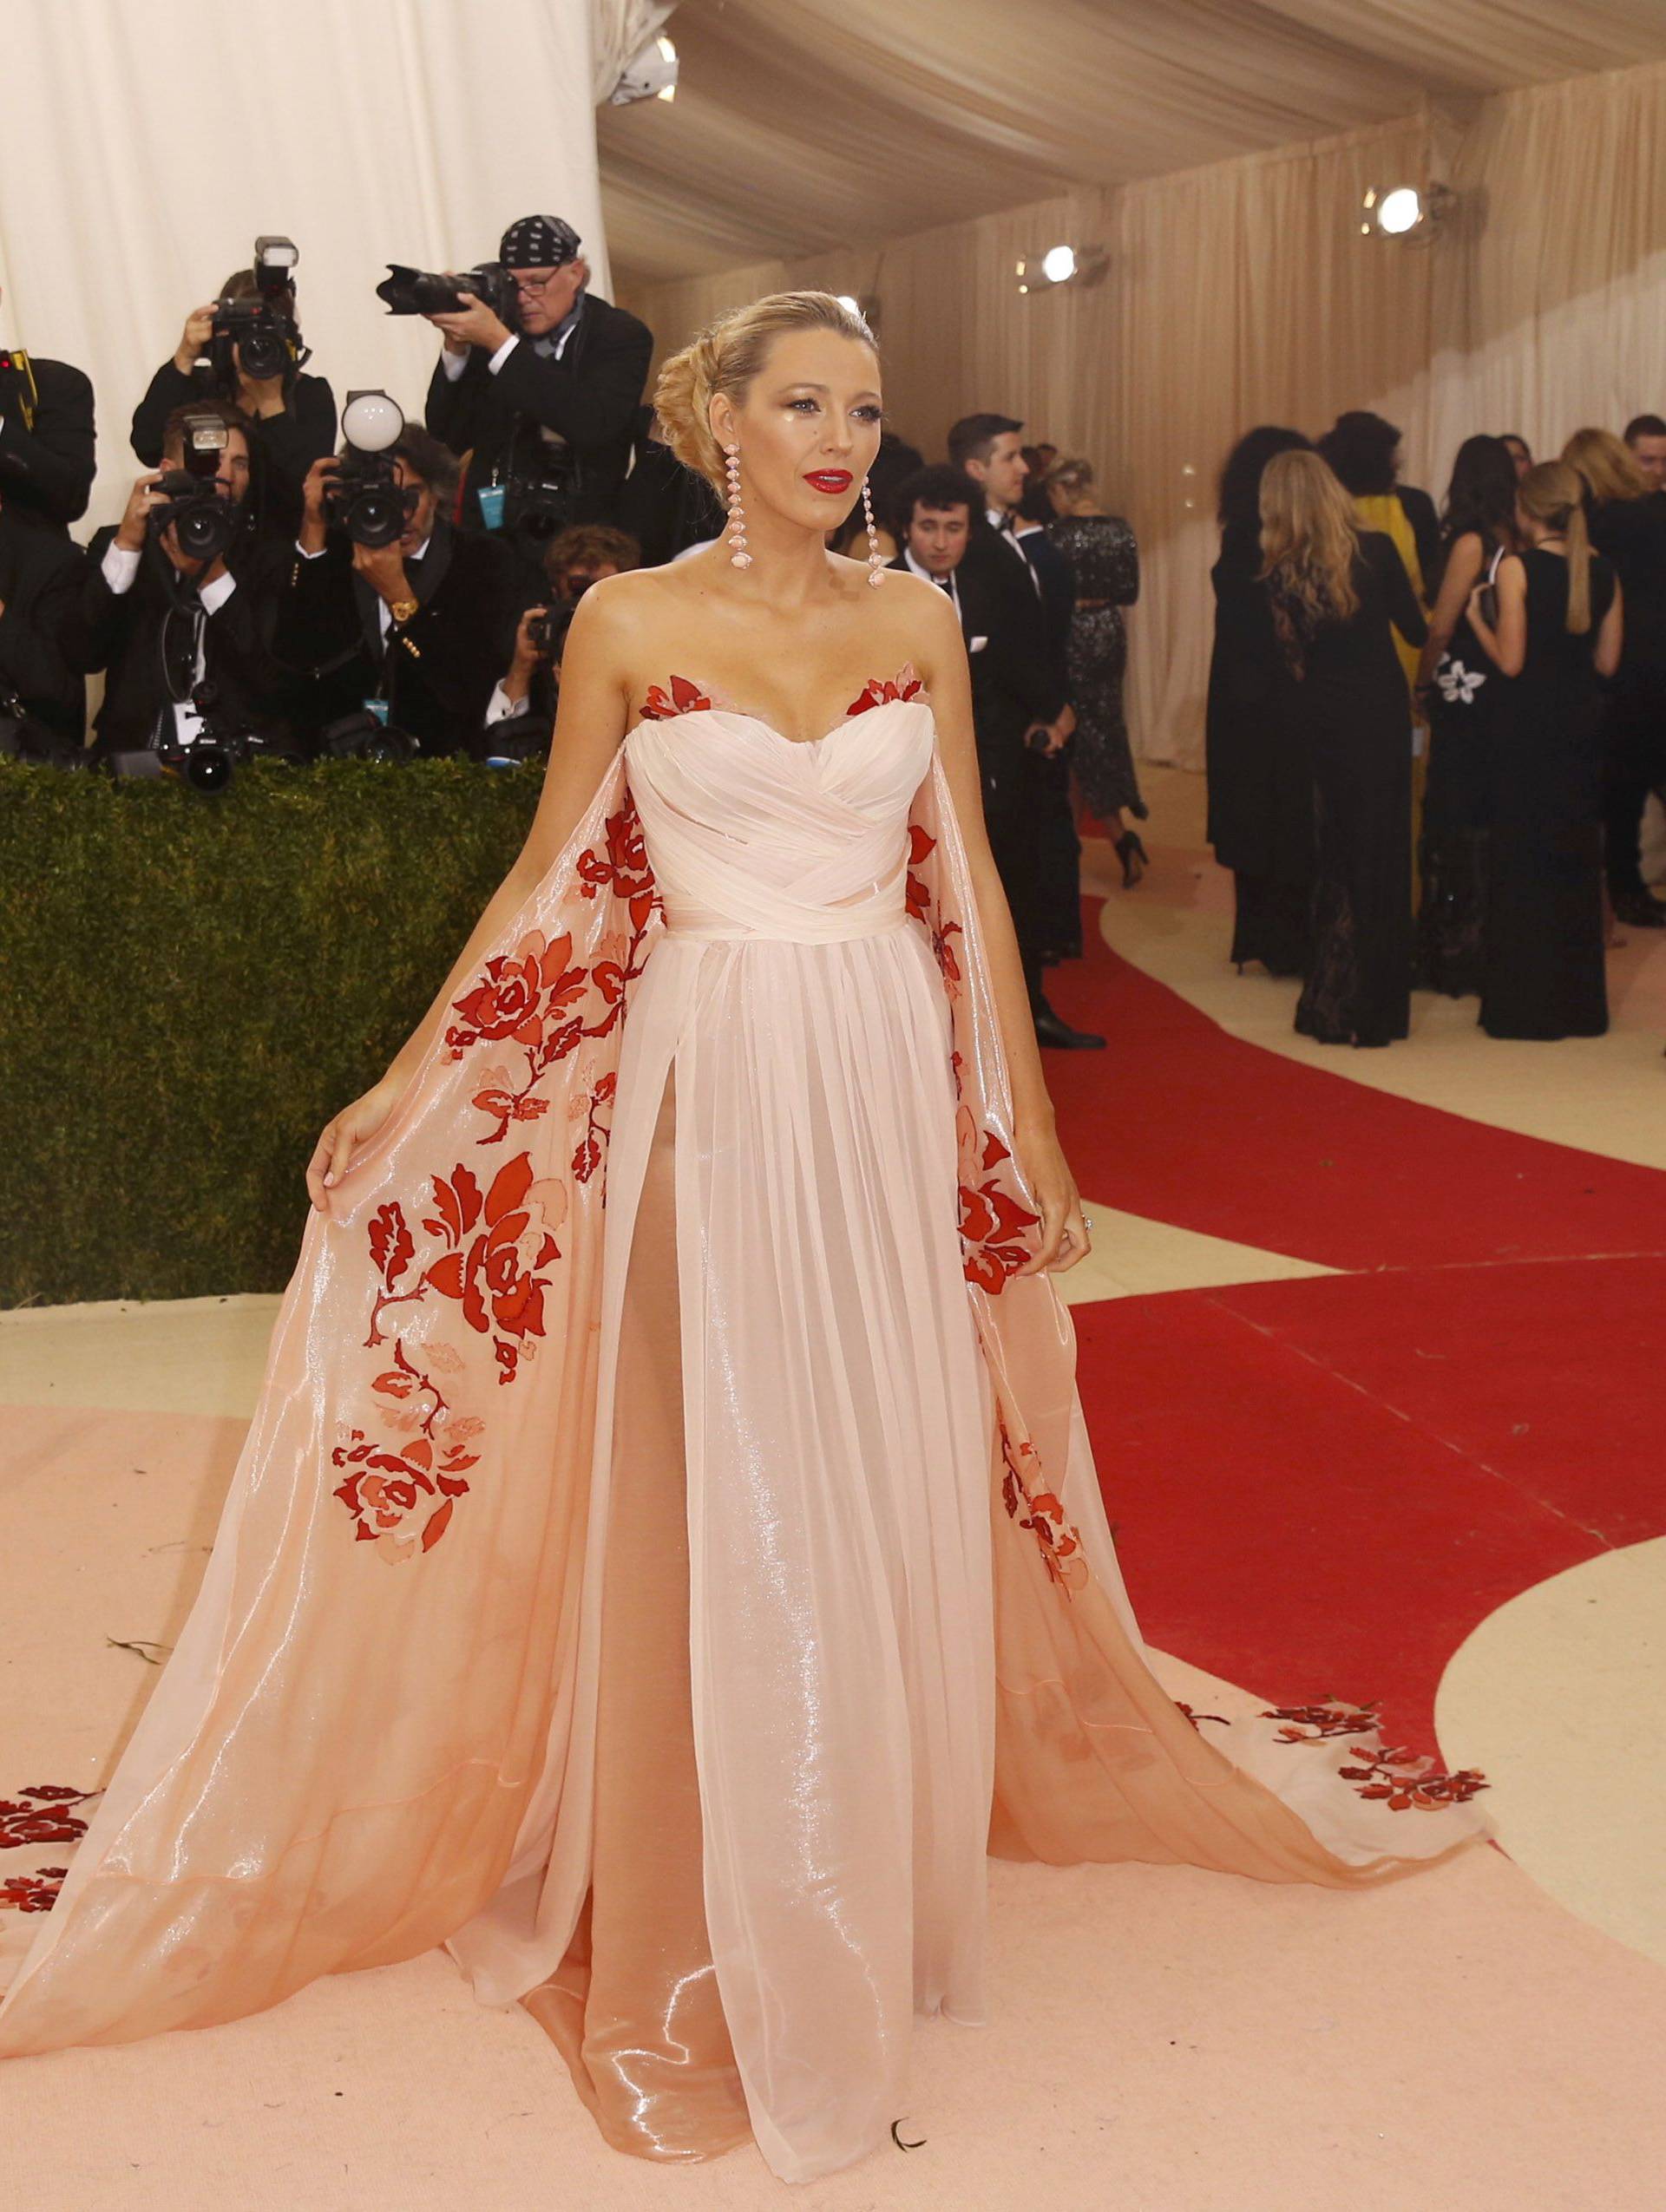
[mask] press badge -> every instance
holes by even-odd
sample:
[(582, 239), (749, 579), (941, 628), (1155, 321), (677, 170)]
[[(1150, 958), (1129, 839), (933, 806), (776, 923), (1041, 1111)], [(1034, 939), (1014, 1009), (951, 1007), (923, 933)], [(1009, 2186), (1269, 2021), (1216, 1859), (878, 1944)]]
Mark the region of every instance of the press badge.
[(484, 528), (489, 531), (501, 529), (503, 526), (506, 488), (499, 485), (490, 485), (480, 488), (477, 495)]

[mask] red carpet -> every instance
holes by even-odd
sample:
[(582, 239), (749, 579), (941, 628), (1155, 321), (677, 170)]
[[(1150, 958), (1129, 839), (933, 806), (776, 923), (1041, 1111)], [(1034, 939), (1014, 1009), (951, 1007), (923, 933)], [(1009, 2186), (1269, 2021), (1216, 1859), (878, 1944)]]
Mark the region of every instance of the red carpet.
[(1433, 1701), (1446, 1659), (1475, 1625), (1519, 1591), (1601, 1550), (1666, 1532), (1666, 1488), (1657, 1478), (1658, 1316), (1666, 1309), (1666, 1176), (1391, 1098), (1237, 1040), (1103, 946), (1089, 901), (1090, 955), (1066, 970), (1069, 1016), (1114, 1039), (1107, 1054), (1048, 1057), (1066, 1152), (1085, 1191), (1150, 1217), (1361, 1273), (1109, 1301), (1076, 1308), (1085, 1407), (1132, 1600), (1152, 1642), (1278, 1698), (1379, 1699), (1396, 1738), (1433, 1749)]
[(1107, 1203), (1191, 1229), (1349, 1270), (1519, 1258), (1666, 1251), (1666, 1175), (1508, 1132), (1368, 1090), (1346, 1078), (1350, 1050), (1337, 1048), (1338, 1073), (1311, 1069), (1233, 1037), (1172, 991), (1120, 959), (1099, 939), (1098, 900), (1084, 900), (1086, 957), (1059, 971), (1059, 1005), (1072, 1023), (1108, 1036), (1105, 1053), (1049, 1053), (1046, 1071), (1065, 1148), (1080, 1186)]

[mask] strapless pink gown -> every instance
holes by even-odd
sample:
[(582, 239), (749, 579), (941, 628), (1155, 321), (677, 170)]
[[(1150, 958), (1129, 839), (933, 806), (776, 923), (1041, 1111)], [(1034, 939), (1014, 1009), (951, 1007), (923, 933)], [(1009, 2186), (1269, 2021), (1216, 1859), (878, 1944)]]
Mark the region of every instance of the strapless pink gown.
[(836, 729), (801, 743), (678, 678), (630, 734), (566, 849), (494, 950), (391, 1120), (306, 1233), (197, 1605), (0, 2010), (3, 2056), (212, 2025), (279, 2001), (316, 1976), (449, 1947), (486, 2004), (521, 2003), (556, 2042), (607, 2138), (650, 2158), (704, 2158), (751, 2137), (781, 2178), (802, 2182), (859, 2160), (905, 2111), (914, 2015), (985, 2019), (986, 1857), (1159, 1860), (1344, 1888), (1395, 1877), (1487, 1835), (1472, 1775), (1446, 1777), (1386, 1751), (1367, 1711), (1332, 1704), (1233, 1718), (1188, 1714), (1157, 1683), (1121, 1582), (1076, 1389), (1071, 1320), (1051, 1278), (1013, 1273), (1035, 1246), (978, 915), (928, 700), (910, 671), (866, 685)]

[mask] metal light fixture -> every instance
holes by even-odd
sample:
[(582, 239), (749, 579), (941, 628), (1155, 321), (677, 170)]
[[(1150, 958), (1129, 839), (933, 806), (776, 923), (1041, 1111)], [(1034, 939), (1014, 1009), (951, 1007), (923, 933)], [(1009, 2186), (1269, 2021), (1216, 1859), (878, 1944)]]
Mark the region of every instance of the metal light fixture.
[(1444, 184), (1432, 181), (1423, 187), (1404, 183), (1383, 189), (1373, 187), (1365, 193), (1361, 206), (1361, 235), (1369, 238), (1382, 238), (1413, 245), (1428, 245), (1448, 217), (1456, 201), (1456, 194)]

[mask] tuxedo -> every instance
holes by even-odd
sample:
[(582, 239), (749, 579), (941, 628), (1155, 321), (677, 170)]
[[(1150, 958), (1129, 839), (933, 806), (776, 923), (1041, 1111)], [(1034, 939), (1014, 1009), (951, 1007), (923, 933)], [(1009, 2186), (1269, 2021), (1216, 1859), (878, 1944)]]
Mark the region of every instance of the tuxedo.
[(36, 389), (33, 428), (25, 423), (17, 392), (10, 379), (0, 378), (0, 500), (8, 514), (22, 523), (43, 527), (66, 540), (69, 525), (85, 514), (95, 470), (95, 438), (93, 385), (81, 370), (56, 361), (35, 359), (30, 363)]
[[(1035, 900), (1035, 785), (1023, 734), (1034, 722), (1048, 717), (1048, 677), (1036, 650), (1035, 615), (1017, 595), (1032, 588), (986, 562), (973, 560), (969, 550), (950, 578), (967, 651), (986, 832), (1007, 900), (1032, 994), (1040, 989), (1040, 969), (1033, 918)], [(908, 572), (913, 566), (904, 550), (888, 565)]]
[(79, 749), (82, 743), (85, 709), (84, 682), (64, 661), (62, 644), (66, 607), (81, 585), (81, 550), (52, 532), (16, 521), (9, 509), (0, 515), (0, 692), (15, 698), (28, 716)]
[(408, 556), (404, 565), (418, 608), (407, 624), (384, 624), (384, 602), (352, 566), (351, 542), (332, 530), (322, 552), (310, 559), (294, 548), (272, 642), (279, 658), (292, 670), (311, 672), (327, 681), (343, 714), (370, 697), (386, 699), (390, 724), (410, 735), (423, 755), (479, 751), (486, 710), (498, 680), (511, 660), (520, 617), (536, 599), (534, 587), (511, 547), (497, 536), (460, 531), (438, 520), (421, 558)]
[(456, 454), (469, 455), (459, 519), (477, 527), (482, 520), (477, 493), (495, 477), (504, 484), (517, 467), (542, 470), (541, 430), (553, 431), (566, 442), (574, 476), (573, 521), (612, 522), (630, 460), (633, 439), (653, 352), (653, 332), (634, 316), (587, 291), (578, 303), (579, 317), (557, 356), (523, 334), (493, 369), (484, 350), (473, 347), (456, 378), (447, 376), (443, 360), (436, 363), (427, 395), (426, 426)]
[[(303, 509), (305, 481), (312, 463), (335, 450), (338, 422), (336, 402), (328, 382), (301, 373), (293, 379), (283, 413), (253, 419), (251, 448), (252, 483), (250, 495), (261, 526), (289, 540), (299, 526)], [(161, 464), (166, 422), (177, 407), (210, 396), (204, 383), (170, 359), (158, 369), (132, 417), (130, 445), (141, 461), (152, 469)]]
[(104, 696), (95, 720), (95, 756), (150, 746), (174, 703), (188, 697), (196, 677), (194, 660), (200, 651), (202, 677), (212, 680), (218, 694), (215, 713), (229, 728), (281, 736), (281, 719), (272, 706), (279, 680), (268, 641), (279, 574), (272, 548), (245, 535), (225, 557), (233, 588), (207, 586), (213, 607), (199, 601), (195, 585), (178, 576), (154, 537), (147, 541), (129, 587), (118, 592), (105, 571), (117, 532), (113, 525), (99, 531), (78, 561), (79, 575), (60, 622), (59, 642), (69, 668), (80, 674), (105, 671)]

